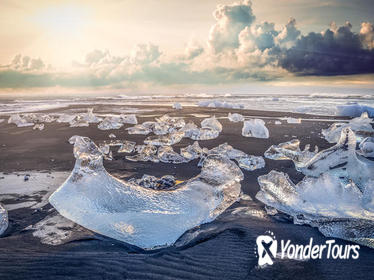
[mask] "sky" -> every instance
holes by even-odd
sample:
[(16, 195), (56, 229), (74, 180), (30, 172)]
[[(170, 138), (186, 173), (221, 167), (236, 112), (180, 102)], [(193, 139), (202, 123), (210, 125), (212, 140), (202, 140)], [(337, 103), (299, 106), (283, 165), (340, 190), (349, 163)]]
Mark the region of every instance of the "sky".
[(0, 0), (1, 11), (0, 24), (0, 92), (53, 90), (74, 92), (91, 91), (106, 91), (127, 92), (208, 88), (212, 90), (224, 87), (228, 89), (261, 84), (293, 87), (302, 85), (307, 86), (334, 85), (338, 87), (374, 87), (374, 3), (370, 0), (313, 0), (269, 0), (237, 1), (191, 0), (187, 1), (167, 0), (152, 1), (148, 0), (67, 1), (35, 0), (26, 1)]

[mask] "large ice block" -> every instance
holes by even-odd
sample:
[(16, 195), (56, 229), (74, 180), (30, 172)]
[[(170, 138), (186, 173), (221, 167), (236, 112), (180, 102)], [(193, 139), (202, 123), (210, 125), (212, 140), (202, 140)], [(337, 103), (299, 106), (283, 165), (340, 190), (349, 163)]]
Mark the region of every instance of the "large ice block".
[(325, 236), (341, 238), (369, 246), (373, 246), (374, 242), (374, 231), (372, 231), (374, 224), (374, 202), (373, 198), (374, 184), (374, 180), (366, 182), (362, 192), (357, 186), (353, 180), (347, 181), (339, 178), (330, 173), (325, 173), (317, 178), (309, 177), (305, 177), (302, 181), (295, 185), (290, 179), (287, 174), (272, 170), (269, 174), (258, 177), (258, 181), (261, 189), (256, 195), (257, 199), (274, 208), (293, 217), (294, 223), (301, 224), (307, 224), (318, 227)]
[(330, 143), (337, 143), (340, 138), (341, 131), (345, 128), (349, 127), (355, 134), (358, 141), (368, 136), (374, 136), (374, 130), (371, 124), (374, 121), (368, 117), (368, 113), (364, 112), (360, 117), (355, 118), (351, 120), (347, 123), (334, 123), (327, 129), (322, 129), (322, 134), (326, 140)]
[(245, 137), (266, 138), (269, 138), (269, 132), (266, 126), (264, 121), (260, 119), (250, 119), (252, 120), (244, 121), (242, 131), (242, 135)]
[[(286, 174), (272, 170), (269, 174), (258, 177), (258, 181), (261, 189), (255, 197), (268, 206), (272, 207), (293, 217), (295, 223), (302, 224), (307, 224), (318, 227), (323, 234), (330, 237), (337, 237), (374, 247), (374, 203), (374, 162), (356, 154), (356, 137), (351, 128), (347, 127), (342, 130), (339, 142), (334, 146), (315, 154), (309, 161), (301, 163), (298, 169), (306, 175), (302, 181), (295, 185)], [(293, 147), (288, 143), (289, 154), (293, 157), (293, 152), (300, 154), (299, 143), (295, 141)], [(272, 155), (278, 156), (276, 153)]]
[(52, 195), (49, 200), (61, 215), (89, 229), (112, 238), (127, 242), (143, 248), (151, 248), (173, 244), (185, 231), (198, 225), (212, 221), (229, 206), (239, 199), (241, 189), (240, 182), (243, 178), (243, 174), (237, 165), (228, 159), (217, 155), (210, 155), (206, 159), (199, 175), (178, 185), (177, 189), (164, 191), (145, 188), (134, 183), (119, 180), (109, 174), (103, 167), (103, 152), (87, 137), (74, 137), (74, 153), (76, 160), (75, 167), (70, 176)]

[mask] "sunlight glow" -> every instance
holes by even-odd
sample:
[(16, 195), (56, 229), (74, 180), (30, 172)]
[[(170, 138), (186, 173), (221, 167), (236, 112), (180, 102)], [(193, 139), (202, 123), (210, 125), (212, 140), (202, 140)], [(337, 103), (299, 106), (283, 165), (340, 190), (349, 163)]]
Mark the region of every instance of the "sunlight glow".
[(83, 7), (77, 6), (53, 6), (42, 10), (37, 13), (34, 18), (35, 22), (42, 28), (46, 30), (49, 35), (58, 36), (68, 36), (73, 37), (78, 35), (82, 31), (84, 27), (87, 23), (87, 11)]

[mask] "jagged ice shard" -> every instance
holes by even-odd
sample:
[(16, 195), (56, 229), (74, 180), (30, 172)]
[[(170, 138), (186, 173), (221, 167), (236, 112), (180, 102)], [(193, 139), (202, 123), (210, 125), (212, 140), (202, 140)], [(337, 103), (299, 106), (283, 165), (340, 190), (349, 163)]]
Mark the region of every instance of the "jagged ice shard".
[(200, 174), (182, 183), (174, 190), (163, 191), (145, 188), (134, 183), (119, 180), (109, 174), (103, 166), (103, 153), (88, 137), (74, 137), (74, 153), (76, 160), (75, 167), (68, 179), (52, 195), (49, 200), (61, 215), (93, 231), (144, 248), (152, 248), (171, 245), (188, 229), (213, 220), (239, 198), (241, 190), (240, 182), (243, 178), (243, 174), (237, 165), (228, 159), (217, 155), (208, 156), (205, 160)]
[(330, 143), (335, 143), (339, 140), (341, 132), (344, 128), (350, 127), (354, 132), (358, 141), (368, 136), (374, 136), (374, 130), (371, 124), (374, 121), (368, 117), (368, 113), (364, 112), (360, 117), (354, 118), (347, 123), (334, 123), (328, 128), (322, 130), (322, 134), (326, 140)]
[(310, 145), (306, 145), (303, 151), (300, 148), (300, 141), (297, 139), (293, 139), (293, 140), (275, 145), (273, 145), (265, 151), (264, 156), (267, 158), (275, 160), (291, 160), (294, 162), (296, 169), (298, 169), (305, 166), (306, 163), (317, 154), (318, 148), (316, 145), (314, 152), (310, 151)]
[(4, 233), (8, 226), (8, 214), (6, 209), (0, 204), (0, 236)]
[(341, 137), (338, 143), (334, 146), (318, 153), (307, 162), (300, 170), (307, 175), (302, 181), (295, 185), (285, 173), (272, 170), (269, 174), (257, 178), (261, 188), (255, 197), (268, 206), (272, 207), (293, 217), (295, 223), (302, 224), (307, 224), (318, 227), (321, 232), (327, 236), (340, 238), (356, 242), (374, 248), (374, 191), (374, 162), (359, 156), (355, 153), (356, 143), (356, 137), (350, 128), (344, 128), (341, 132)]

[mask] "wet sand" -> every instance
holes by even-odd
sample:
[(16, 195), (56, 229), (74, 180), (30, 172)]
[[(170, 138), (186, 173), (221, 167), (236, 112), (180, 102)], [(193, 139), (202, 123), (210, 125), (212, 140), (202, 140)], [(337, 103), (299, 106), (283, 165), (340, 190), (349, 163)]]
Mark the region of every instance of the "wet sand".
[[(10, 226), (4, 238), (0, 238), (0, 279), (180, 279), (301, 279), (350, 279), (354, 277), (358, 279), (370, 279), (374, 269), (374, 250), (361, 246), (359, 260), (331, 260), (326, 259), (302, 261), (290, 260), (277, 260), (274, 265), (261, 269), (257, 267), (257, 258), (254, 251), (256, 237), (268, 230), (273, 231), (278, 239), (289, 239), (296, 243), (307, 244), (312, 236), (316, 244), (324, 243), (327, 239), (314, 228), (292, 224), (285, 216), (280, 215), (274, 218), (264, 218), (254, 215), (229, 215), (230, 211), (242, 207), (263, 213), (263, 206), (258, 200), (236, 202), (229, 210), (212, 223), (204, 225), (185, 234), (178, 243), (182, 244), (187, 235), (199, 231), (196, 238), (184, 246), (177, 246), (151, 251), (145, 251), (130, 245), (97, 235), (88, 234), (64, 245), (54, 246), (43, 244), (28, 231), (23, 230), (28, 226), (34, 224), (55, 211), (49, 204), (40, 209), (21, 208), (9, 212)], [(322, 128), (328, 127), (332, 122), (320, 121), (331, 117), (314, 116), (298, 114), (257, 111), (190, 107), (179, 111), (174, 110), (169, 107), (148, 107), (146, 112), (137, 114), (138, 122), (153, 120), (155, 115), (161, 115), (166, 113), (199, 123), (202, 119), (194, 115), (199, 114), (204, 118), (214, 114), (223, 125), (223, 131), (217, 139), (199, 142), (200, 146), (211, 148), (226, 142), (234, 147), (252, 155), (262, 155), (269, 146), (297, 138), (301, 141), (301, 148), (306, 144), (317, 145), (322, 149), (332, 146), (319, 136)], [(114, 133), (118, 139), (135, 141), (140, 145), (146, 136), (140, 135), (129, 135), (125, 129), (129, 124), (118, 130), (100, 131), (94, 123), (90, 127), (70, 128), (67, 124), (47, 123), (43, 131), (35, 131), (30, 127), (18, 128), (3, 121), (0, 125), (0, 171), (9, 173), (34, 170), (45, 172), (70, 171), (73, 167), (75, 160), (72, 153), (72, 146), (66, 141), (73, 135), (87, 136), (96, 142), (107, 140), (110, 133)], [(140, 177), (144, 174), (159, 176), (170, 174), (183, 181), (200, 173), (196, 160), (189, 163), (176, 165), (172, 164), (127, 161), (124, 154), (113, 152), (113, 161), (105, 161), (104, 165), (109, 172), (119, 178)], [(265, 159), (266, 167), (252, 172), (244, 170), (245, 178), (242, 182), (242, 191), (253, 198), (259, 189), (257, 178), (273, 169), (288, 173), (295, 183), (304, 176), (297, 172), (291, 161), (276, 161)], [(229, 112), (237, 112), (247, 116), (262, 118), (270, 132), (270, 139), (245, 138), (241, 136), (242, 123), (231, 123), (226, 117)], [(299, 124), (289, 124), (283, 119), (281, 126), (273, 123), (281, 117), (299, 117), (309, 119)], [(194, 143), (189, 139), (185, 139), (172, 147), (179, 153), (179, 148)], [(94, 111), (104, 112), (105, 108), (96, 107)], [(344, 241), (336, 240), (340, 244), (349, 244)], [(80, 109), (73, 106), (67, 109)], [(19, 202), (26, 198), (18, 197)]]

